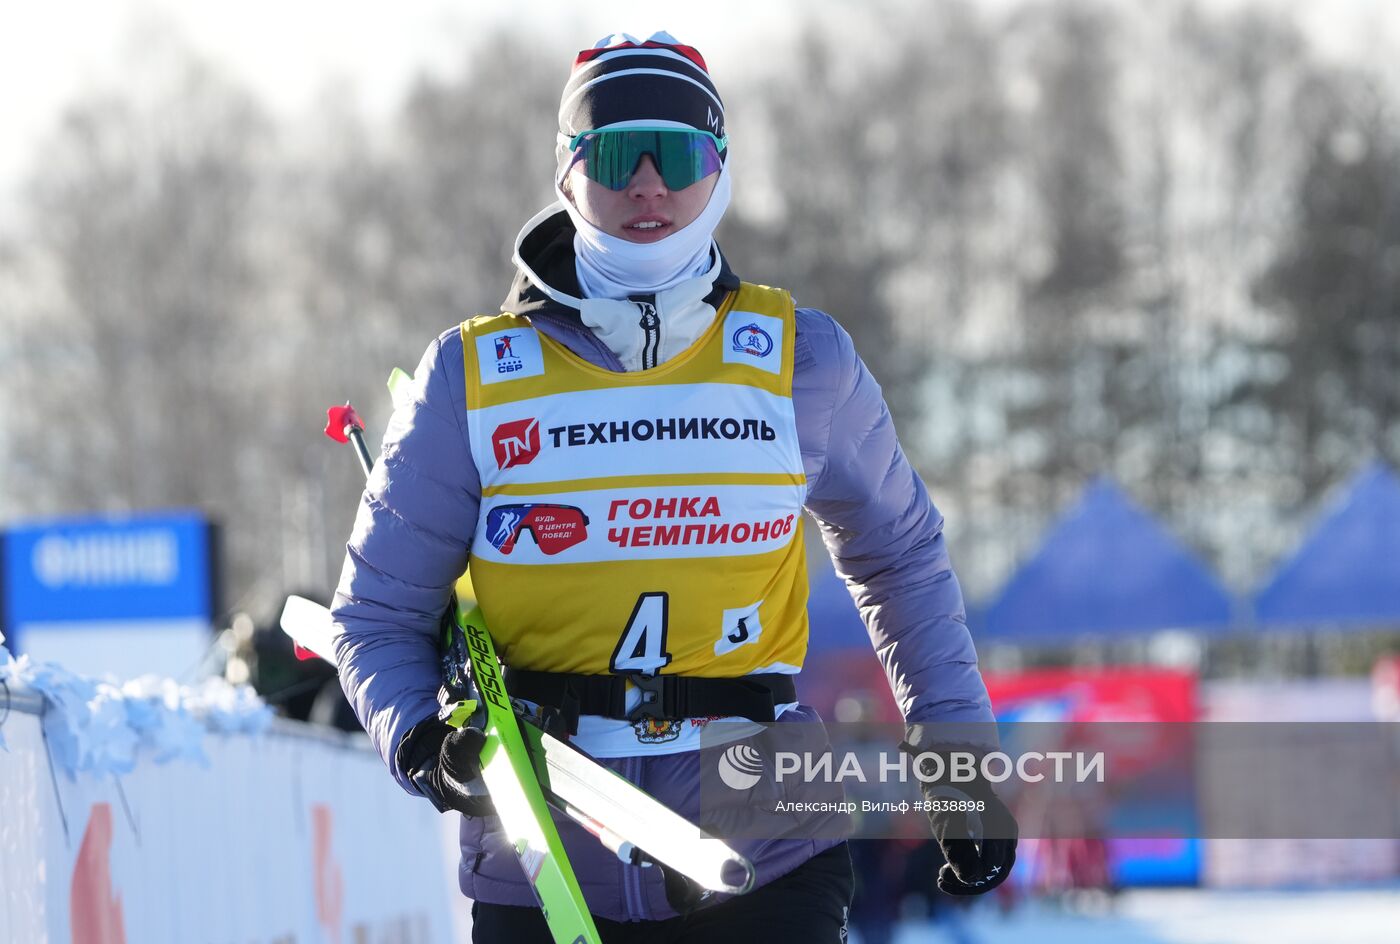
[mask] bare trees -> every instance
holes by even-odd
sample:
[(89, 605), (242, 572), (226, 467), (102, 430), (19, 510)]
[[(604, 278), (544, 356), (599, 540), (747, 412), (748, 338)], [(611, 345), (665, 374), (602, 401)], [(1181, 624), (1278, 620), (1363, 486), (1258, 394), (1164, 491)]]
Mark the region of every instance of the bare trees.
[(226, 443), (244, 424), (243, 315), (258, 293), (253, 221), (270, 127), (254, 102), (198, 62), (178, 60), (149, 99), (97, 94), (72, 106), (45, 147), (29, 190), (30, 227), (10, 258), (10, 274), (25, 286), (3, 313), (20, 353), (6, 379), (14, 404), (7, 412), (19, 459), (6, 497), (12, 513), (159, 505), (207, 505), (223, 518), (236, 513), (241, 480)]
[(1295, 100), (1301, 161), (1288, 233), (1273, 262), (1257, 284), (1262, 298), (1282, 319), (1273, 347), (1287, 363), (1287, 370), (1268, 384), (1269, 399), (1276, 410), (1280, 431), (1297, 455), (1299, 477), (1307, 495), (1355, 469), (1361, 459), (1376, 453), (1394, 455), (1400, 443), (1400, 178), (1400, 120), (1395, 101), (1369, 76), (1348, 70), (1318, 70), (1298, 90)]
[[(353, 397), (374, 429), (381, 429), (390, 409), (383, 382), (392, 366), (413, 366), (430, 338), (464, 317), (496, 309), (509, 281), (509, 238), (531, 207), (546, 198), (557, 74), (522, 74), (495, 99), (480, 94), (507, 66), (525, 59), (506, 42), (454, 83), (421, 82), (392, 133), (370, 127), (332, 90), (311, 125), (279, 126), (243, 90), (179, 48), (163, 50), (161, 66), (136, 89), (89, 96), (69, 107), (26, 191), (27, 231), (0, 256), (5, 352), (6, 432), (15, 456), (5, 476), (8, 515), (193, 505), (224, 522), (231, 604), (269, 614), (288, 587), (331, 588), (362, 484), (318, 432), (327, 406)], [(547, 142), (527, 155), (526, 141)]]
[[(1023, 3), (993, 10), (948, 0), (917, 8), (892, 1), (834, 31), (811, 20), (788, 47), (767, 39), (768, 68), (725, 80), (736, 160), (735, 206), (719, 237), (743, 277), (794, 287), (801, 303), (826, 308), (847, 326), (887, 392), (907, 446), (948, 514), (966, 587), (987, 593), (1089, 476), (1108, 471), (1209, 555), (1237, 587), (1255, 579), (1295, 533), (1288, 515), (1373, 454), (1400, 460), (1400, 217), (1396, 93), (1362, 65), (1328, 65), (1284, 15), (1204, 12), (1191, 4)], [(508, 286), (510, 241), (527, 215), (550, 199), (554, 114), (569, 52), (499, 36), (469, 52), (458, 77), (421, 80), (388, 125), (368, 121), (335, 89), (306, 121), (276, 121), (234, 83), (185, 54), (168, 56), (155, 81), (76, 102), (47, 144), (26, 193), (27, 224), (0, 252), (0, 385), (6, 396), (6, 515), (193, 503), (226, 521), (234, 598), (266, 609), (287, 585), (330, 587), (360, 485), (316, 432), (323, 407), (353, 397), (374, 430), (388, 417), (382, 381), (390, 366), (414, 364), (428, 338), (464, 317), (495, 308)]]

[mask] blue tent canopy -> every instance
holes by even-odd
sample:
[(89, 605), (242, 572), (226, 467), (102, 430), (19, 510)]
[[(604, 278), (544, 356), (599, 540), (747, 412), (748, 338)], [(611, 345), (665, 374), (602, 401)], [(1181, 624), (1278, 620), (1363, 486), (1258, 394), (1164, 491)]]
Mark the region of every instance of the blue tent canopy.
[(1022, 639), (1063, 639), (1086, 635), (1126, 636), (1173, 628), (1218, 629), (1230, 625), (1232, 614), (1232, 598), (1201, 562), (1110, 481), (1101, 477), (1086, 488), (1078, 503), (1055, 524), (1039, 549), (1010, 579), (978, 622), (987, 636)]
[(1344, 488), (1294, 554), (1282, 563), (1254, 598), (1256, 622), (1263, 628), (1317, 624), (1358, 627), (1383, 623), (1400, 623), (1400, 482), (1383, 462), (1375, 461), (1355, 476)]

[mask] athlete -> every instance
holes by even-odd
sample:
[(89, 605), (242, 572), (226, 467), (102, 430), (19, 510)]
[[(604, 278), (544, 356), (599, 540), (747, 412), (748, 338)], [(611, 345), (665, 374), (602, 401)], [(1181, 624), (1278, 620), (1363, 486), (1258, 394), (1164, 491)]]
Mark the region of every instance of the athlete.
[[(678, 811), (694, 808), (700, 733), (713, 718), (819, 721), (794, 694), (807, 637), (803, 510), (813, 516), (861, 611), (908, 726), (908, 748), (941, 749), (931, 725), (993, 721), (941, 532), (942, 520), (901, 450), (880, 390), (840, 326), (824, 312), (796, 306), (788, 292), (740, 281), (712, 236), (731, 199), (725, 111), (700, 52), (660, 32), (645, 41), (617, 34), (578, 54), (560, 102), (555, 201), (527, 222), (514, 243), (515, 282), (497, 315), (474, 317), (436, 338), (417, 367), (412, 400), (395, 411), (359, 510), (335, 604), (342, 683), (363, 724), (403, 789), (462, 813), (460, 887), (473, 901), (475, 941), (549, 941), (522, 870), (477, 791), (463, 788), (479, 771), (480, 732), (439, 721), (439, 621), (457, 579), (467, 567), (514, 696), (563, 711), (574, 744)], [(748, 895), (697, 903), (676, 893), (658, 869), (626, 865), (569, 822), (560, 832), (604, 941), (843, 941), (853, 883), (844, 842), (793, 838), (740, 845), (757, 869), (757, 887)], [(1001, 884), (1014, 862), (1015, 822), (987, 784), (977, 781), (960, 788), (984, 804), (984, 837), (975, 840), (965, 813), (931, 812), (932, 830), (946, 858), (938, 883), (951, 894), (978, 894)], [(531, 507), (548, 509), (509, 541), (490, 531)], [(643, 709), (642, 679), (674, 718)]]

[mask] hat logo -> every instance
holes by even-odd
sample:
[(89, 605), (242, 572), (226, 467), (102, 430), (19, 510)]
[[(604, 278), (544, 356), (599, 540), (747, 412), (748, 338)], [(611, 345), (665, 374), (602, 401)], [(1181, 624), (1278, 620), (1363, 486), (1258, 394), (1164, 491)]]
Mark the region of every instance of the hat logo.
[(721, 138), (725, 137), (724, 131), (721, 122), (721, 116), (716, 116), (711, 107), (707, 105), (707, 112), (706, 123), (709, 128), (717, 137)]

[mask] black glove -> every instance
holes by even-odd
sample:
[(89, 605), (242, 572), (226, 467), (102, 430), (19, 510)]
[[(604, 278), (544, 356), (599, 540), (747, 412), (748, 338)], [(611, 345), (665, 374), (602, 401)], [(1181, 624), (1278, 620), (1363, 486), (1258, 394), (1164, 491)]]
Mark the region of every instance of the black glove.
[(455, 728), (435, 716), (418, 723), (403, 736), (395, 753), (395, 765), (440, 812), (456, 810), (468, 816), (484, 816), (495, 812), (480, 777), (480, 753), (485, 741), (485, 733), (481, 728), (470, 725)]
[(668, 904), (681, 916), (689, 915), (713, 901), (715, 892), (702, 887), (689, 877), (658, 862), (655, 866), (660, 869), (663, 879), (663, 887)]
[[(937, 886), (946, 894), (958, 896), (980, 895), (997, 887), (1009, 876), (1014, 863), (1019, 831), (1014, 816), (980, 773), (981, 753), (968, 748), (918, 748), (906, 742), (900, 747), (916, 756), (922, 753), (937, 754), (942, 760), (942, 775), (933, 781), (920, 778), (921, 790), (929, 806), (927, 813), (933, 834), (947, 862), (939, 871)], [(952, 756), (954, 752), (974, 755), (975, 776), (969, 780), (953, 777)], [(921, 768), (925, 777), (939, 772), (938, 764), (931, 758), (925, 758)]]

